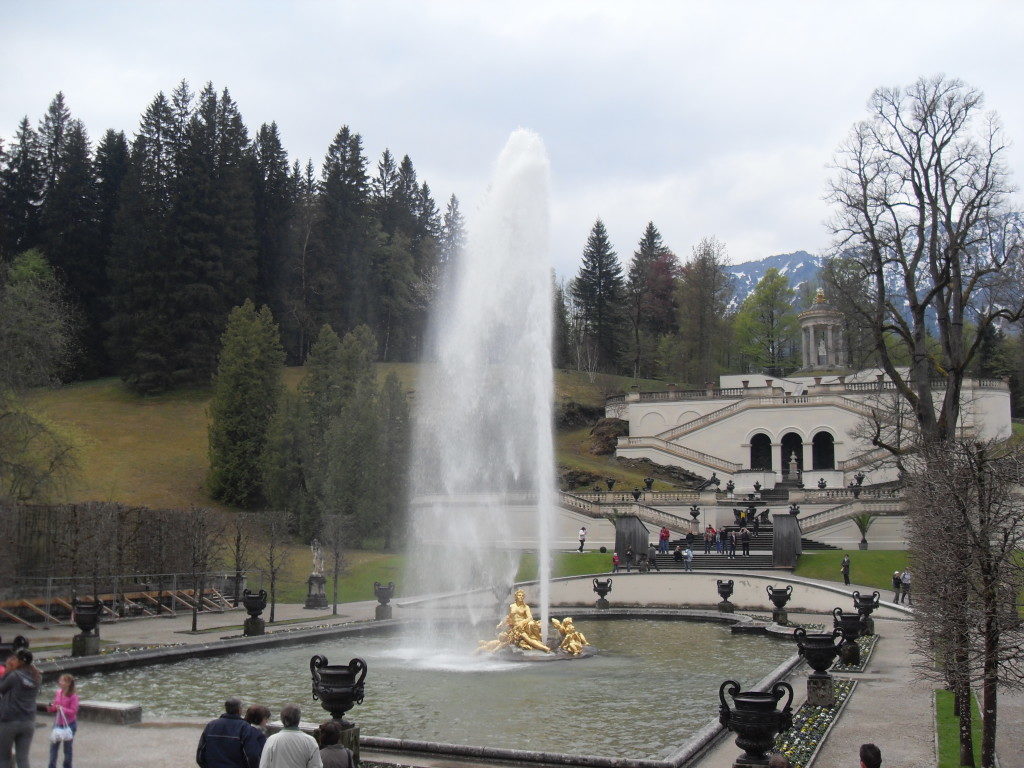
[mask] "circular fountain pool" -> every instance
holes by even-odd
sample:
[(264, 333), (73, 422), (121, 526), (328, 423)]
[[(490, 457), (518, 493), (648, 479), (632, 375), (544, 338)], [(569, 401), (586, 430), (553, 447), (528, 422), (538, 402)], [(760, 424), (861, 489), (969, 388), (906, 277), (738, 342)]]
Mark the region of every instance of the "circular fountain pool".
[(302, 706), (305, 720), (320, 721), (328, 717), (310, 695), (309, 657), (321, 652), (333, 663), (346, 663), (356, 655), (368, 661), (365, 703), (348, 713), (365, 735), (606, 756), (657, 757), (679, 745), (717, 713), (717, 688), (726, 677), (753, 684), (794, 653), (790, 644), (766, 637), (731, 633), (727, 625), (684, 621), (646, 620), (577, 621), (598, 653), (593, 659), (574, 664), (517, 664), (480, 657), (424, 657), (400, 646), (401, 636), (366, 636), (140, 668), (84, 677), (79, 683), (84, 698), (141, 702), (148, 717), (212, 717), (221, 712), (224, 699), (232, 695), (269, 706), (276, 717), (282, 705), (294, 701)]

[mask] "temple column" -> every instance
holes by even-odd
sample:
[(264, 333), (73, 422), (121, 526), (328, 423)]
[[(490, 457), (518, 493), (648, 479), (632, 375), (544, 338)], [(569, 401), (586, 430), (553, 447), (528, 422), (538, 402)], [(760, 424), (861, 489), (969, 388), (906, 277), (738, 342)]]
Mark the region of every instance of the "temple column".
[(782, 480), (783, 464), (782, 447), (781, 443), (776, 443), (774, 441), (771, 445), (772, 455), (772, 470), (775, 476), (777, 482)]
[(833, 335), (833, 326), (830, 324), (826, 326), (826, 357), (827, 365), (830, 367), (834, 366), (835, 362), (834, 358)]
[(813, 442), (809, 440), (802, 443), (803, 467), (803, 472), (806, 473), (811, 472), (813, 467)]

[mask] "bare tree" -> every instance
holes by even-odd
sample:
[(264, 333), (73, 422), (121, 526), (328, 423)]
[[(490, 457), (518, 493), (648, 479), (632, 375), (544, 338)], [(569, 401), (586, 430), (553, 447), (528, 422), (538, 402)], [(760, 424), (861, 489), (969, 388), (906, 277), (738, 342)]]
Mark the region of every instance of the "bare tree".
[(290, 535), (286, 513), (277, 511), (259, 513), (260, 526), (263, 534), (261, 542), (262, 558), (262, 563), (269, 582), (270, 604), (270, 615), (269, 622), (274, 623), (276, 614), (276, 590), (278, 579), (291, 560)]
[[(1004, 159), (1006, 147), (995, 115), (982, 115), (983, 95), (957, 79), (923, 78), (907, 88), (876, 89), (869, 102), (870, 119), (857, 124), (837, 154), (830, 197), (837, 210), (832, 225), (838, 252), (860, 271), (854, 276), (867, 283), (867, 296), (855, 308), (870, 329), (879, 362), (913, 410), (926, 440), (954, 438), (960, 414), (962, 381), (988, 327), (995, 323), (1019, 319), (1024, 311), (1020, 280), (1022, 225), (1020, 219), (1007, 213), (1009, 186)], [(938, 349), (929, 346), (930, 327), (937, 329)], [(898, 357), (909, 359), (909, 370), (899, 369)], [(934, 396), (936, 378), (940, 380), (941, 396)]]
[(255, 516), (250, 513), (237, 513), (232, 516), (228, 529), (230, 555), (234, 570), (234, 579), (232, 600), (235, 607), (239, 606), (241, 588), (242, 574), (251, 566), (251, 557), (250, 553), (253, 543), (253, 532), (255, 525)]
[(201, 609), (208, 574), (221, 548), (224, 529), (223, 522), (217, 513), (205, 508), (191, 507), (183, 516), (183, 535), (187, 543), (189, 556), (189, 572), (192, 591), (192, 620), (191, 629), (194, 633), (198, 627), (198, 614)]
[(332, 515), (326, 515), (322, 518), (320, 536), (330, 558), (330, 564), (332, 576), (332, 614), (337, 616), (338, 596), (338, 579), (345, 566), (345, 545), (350, 540), (349, 522), (344, 516), (337, 514)]
[(998, 710), (997, 695), (999, 686), (1017, 686), (1024, 682), (1024, 634), (1019, 603), (1024, 585), (1024, 562), (1019, 555), (1024, 545), (1024, 447), (1018, 445), (945, 441), (923, 445), (915, 470), (908, 475), (908, 497), (918, 512), (907, 519), (916, 585), (914, 626), (925, 661), (920, 667), (927, 675), (937, 668), (952, 689), (960, 721), (961, 765), (973, 765), (970, 725), (970, 684), (980, 683), (982, 694), (982, 767), (993, 767)]

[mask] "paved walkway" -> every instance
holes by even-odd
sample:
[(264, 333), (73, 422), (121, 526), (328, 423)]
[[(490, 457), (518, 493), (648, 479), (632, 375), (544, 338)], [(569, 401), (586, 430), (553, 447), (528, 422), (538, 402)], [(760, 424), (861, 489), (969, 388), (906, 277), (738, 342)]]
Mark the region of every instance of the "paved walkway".
[[(881, 638), (867, 671), (859, 675), (850, 675), (861, 682), (815, 762), (817, 766), (857, 766), (857, 751), (861, 743), (872, 741), (882, 748), (884, 765), (914, 768), (935, 766), (931, 683), (915, 680), (909, 652), (911, 645), (909, 622), (877, 618), (875, 626)], [(201, 723), (159, 726), (152, 724), (130, 727), (83, 723), (76, 744), (75, 768), (168, 768), (191, 765)], [(175, 618), (150, 618), (102, 625), (104, 640), (143, 644), (207, 642), (221, 635), (215, 633), (194, 635), (187, 632), (192, 618), (184, 613)], [(1023, 721), (1024, 696), (1004, 694), (1001, 698), (1001, 758), (1003, 768), (1022, 768), (1022, 730), (1013, 726)], [(277, 606), (280, 619), (313, 618), (309, 624), (284, 626), (308, 626), (372, 618), (374, 601), (341, 605), (338, 618), (323, 612), (306, 611), (299, 605)], [(701, 768), (730, 768), (739, 751), (730, 737), (718, 744), (701, 762)], [(69, 642), (73, 629), (59, 626), (46, 631), (25, 632), (36, 646)], [(243, 612), (200, 615), (200, 628), (224, 627), (242, 622)], [(32, 746), (33, 765), (44, 765), (49, 746), (47, 728), (40, 728)], [(803, 699), (807, 669), (799, 666), (791, 680), (797, 693), (797, 706)], [(822, 622), (822, 615), (790, 613), (794, 621)], [(416, 759), (417, 766), (445, 766), (455, 761)], [(660, 579), (652, 575), (648, 584), (653, 588)], [(854, 584), (849, 590), (872, 591)], [(647, 600), (657, 602), (658, 594), (650, 593)], [(238, 634), (237, 630), (225, 629), (223, 634)], [(835, 588), (835, 582), (822, 582)], [(49, 718), (39, 718), (48, 725)]]

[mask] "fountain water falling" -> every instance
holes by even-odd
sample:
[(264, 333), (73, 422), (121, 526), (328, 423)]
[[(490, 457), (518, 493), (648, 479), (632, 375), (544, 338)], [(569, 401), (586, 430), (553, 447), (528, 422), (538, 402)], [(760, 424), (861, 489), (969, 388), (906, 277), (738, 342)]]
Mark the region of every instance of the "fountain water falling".
[[(518, 545), (537, 550), (540, 584), (541, 625), (547, 630), (550, 533), (554, 494), (552, 327), (552, 279), (548, 251), (549, 202), (548, 188), (549, 166), (542, 140), (532, 131), (518, 129), (510, 137), (496, 163), (488, 192), (470, 223), (466, 247), (452, 266), (432, 321), (433, 360), (425, 364), (417, 387), (411, 485), (412, 496), (408, 579), (418, 594), (462, 594), (469, 590), (511, 586), (518, 564)], [(446, 609), (426, 609), (428, 629), (417, 628), (410, 644), (442, 654), (466, 647), (468, 627), (452, 625), (451, 609), (474, 621), (493, 618), (493, 602), (488, 606), (478, 597), (453, 598)]]

